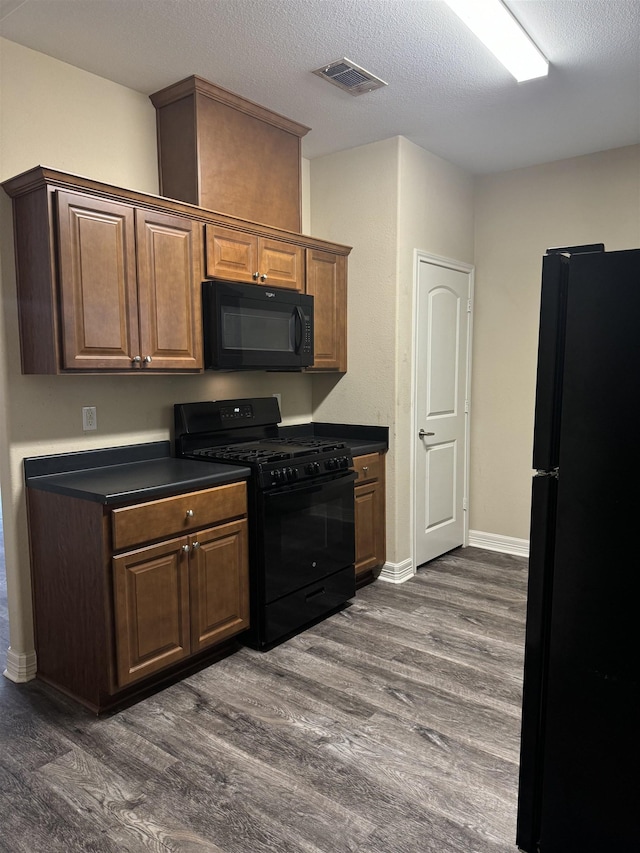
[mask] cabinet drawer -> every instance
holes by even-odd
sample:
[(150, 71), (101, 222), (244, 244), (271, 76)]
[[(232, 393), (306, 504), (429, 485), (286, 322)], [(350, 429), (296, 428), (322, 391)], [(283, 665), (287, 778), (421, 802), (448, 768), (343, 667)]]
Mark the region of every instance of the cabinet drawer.
[(113, 551), (118, 551), (141, 543), (184, 533), (246, 515), (246, 484), (241, 482), (130, 506), (113, 510), (112, 517)]
[(354, 458), (354, 469), (357, 474), (356, 484), (380, 478), (382, 473), (382, 461), (379, 453), (371, 453)]

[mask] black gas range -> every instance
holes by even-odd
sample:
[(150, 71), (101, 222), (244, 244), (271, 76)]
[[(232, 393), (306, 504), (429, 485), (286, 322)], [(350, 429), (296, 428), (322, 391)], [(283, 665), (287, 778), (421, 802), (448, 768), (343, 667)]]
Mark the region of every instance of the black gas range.
[(179, 404), (174, 407), (176, 455), (180, 457), (243, 465), (252, 471), (248, 484), (250, 547), (251, 628), (245, 638), (248, 644), (260, 649), (270, 648), (306, 625), (333, 612), (355, 594), (354, 554), (355, 544), (352, 456), (344, 443), (322, 438), (280, 436), (278, 426), (280, 414), (276, 397), (259, 398)]

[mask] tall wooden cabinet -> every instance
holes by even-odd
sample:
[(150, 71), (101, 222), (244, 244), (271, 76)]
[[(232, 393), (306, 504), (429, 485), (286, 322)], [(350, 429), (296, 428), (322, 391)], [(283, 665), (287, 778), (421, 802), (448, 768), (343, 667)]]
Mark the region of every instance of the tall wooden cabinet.
[(301, 139), (310, 129), (199, 77), (191, 76), (151, 95), (150, 99), (156, 108), (160, 185), (163, 194), (232, 216), (295, 232), (301, 229)]

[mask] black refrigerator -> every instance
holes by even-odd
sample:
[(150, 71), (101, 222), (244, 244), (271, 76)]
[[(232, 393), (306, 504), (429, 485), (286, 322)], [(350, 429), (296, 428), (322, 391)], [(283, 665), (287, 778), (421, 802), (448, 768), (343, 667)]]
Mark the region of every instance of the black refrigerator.
[(533, 485), (516, 846), (527, 853), (627, 853), (640, 850), (639, 770), (640, 706), (638, 678), (640, 653), (640, 249), (608, 252), (600, 245), (550, 249), (543, 260), (533, 462)]

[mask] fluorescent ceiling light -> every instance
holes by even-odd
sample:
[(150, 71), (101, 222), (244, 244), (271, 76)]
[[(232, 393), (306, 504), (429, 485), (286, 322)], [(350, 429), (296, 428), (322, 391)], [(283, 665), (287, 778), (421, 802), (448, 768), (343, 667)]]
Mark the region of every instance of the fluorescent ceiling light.
[(500, 0), (445, 0), (449, 6), (519, 82), (547, 75), (549, 63), (509, 11)]

